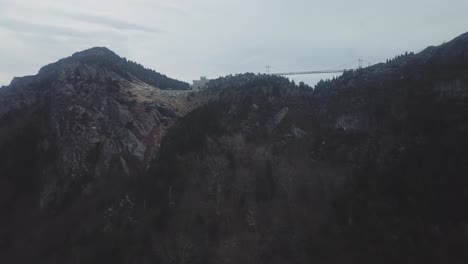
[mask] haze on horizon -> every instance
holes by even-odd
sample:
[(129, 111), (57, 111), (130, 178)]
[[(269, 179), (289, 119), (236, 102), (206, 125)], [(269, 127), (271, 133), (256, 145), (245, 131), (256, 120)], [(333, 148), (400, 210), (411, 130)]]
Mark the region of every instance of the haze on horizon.
[[(291, 1), (269, 0), (248, 1), (244, 0), (195, 0), (191, 1), (173, 0), (105, 0), (99, 1), (83, 0), (79, 1), (63, 0), (0, 0), (0, 86), (9, 84), (13, 77), (36, 74), (40, 67), (81, 50), (96, 46), (106, 46), (118, 54), (169, 76), (189, 82), (204, 74), (210, 78), (244, 72), (265, 72), (265, 66), (270, 64), (272, 72), (282, 71), (313, 70), (356, 67), (360, 58), (372, 63), (378, 63), (407, 51), (418, 52), (430, 45), (437, 45), (450, 40), (466, 31), (468, 23), (468, 0), (404, 0), (387, 1), (379, 0), (339, 1), (295, 0)], [(312, 85), (322, 78), (328, 78), (334, 75), (294, 76), (297, 81), (303, 80)]]

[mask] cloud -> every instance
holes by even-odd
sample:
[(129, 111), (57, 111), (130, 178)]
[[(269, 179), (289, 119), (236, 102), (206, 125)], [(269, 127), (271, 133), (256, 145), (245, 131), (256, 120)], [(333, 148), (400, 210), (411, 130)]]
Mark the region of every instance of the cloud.
[(41, 35), (43, 34), (48, 35), (62, 35), (72, 37), (85, 37), (86, 33), (80, 31), (73, 28), (52, 25), (40, 24), (3, 17), (0, 17), (0, 27), (9, 30), (13, 32), (22, 33), (27, 33)]
[(177, 3), (177, 1), (173, 1), (166, 3), (161, 3), (156, 1), (150, 0), (149, 1), (143, 0), (139, 0), (141, 1), (134, 1), (135, 5), (139, 5), (146, 9), (155, 10), (166, 13), (168, 12), (172, 14), (185, 16), (190, 15), (190, 12), (186, 10), (183, 6), (175, 4), (173, 3)]
[(107, 30), (112, 30), (121, 32), (130, 31), (137, 31), (145, 33), (167, 34), (167, 31), (158, 28), (153, 25), (149, 26), (142, 23), (136, 23), (124, 18), (119, 18), (103, 13), (93, 13), (88, 11), (84, 12), (79, 9), (72, 9), (68, 7), (38, 5), (35, 3), (29, 6), (25, 0), (16, 2), (8, 0), (3, 0), (7, 2), (2, 10), (0, 8), (0, 27), (25, 33), (33, 33), (31, 32), (44, 33), (53, 32), (56, 34), (70, 35), (78, 37), (84, 36), (89, 32), (93, 32)]
[(146, 26), (122, 20), (109, 17), (84, 13), (77, 13), (65, 12), (63, 13), (53, 12), (58, 16), (65, 18), (87, 23), (99, 25), (117, 30), (129, 30), (140, 31), (148, 33), (152, 33), (167, 34), (167, 31), (153, 27)]

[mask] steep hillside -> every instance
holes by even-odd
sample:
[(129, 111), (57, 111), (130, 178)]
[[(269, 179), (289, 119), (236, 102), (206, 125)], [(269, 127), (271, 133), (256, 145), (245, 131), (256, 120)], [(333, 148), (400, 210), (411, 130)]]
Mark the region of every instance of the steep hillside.
[(198, 95), (209, 101), (180, 120), (163, 140), (160, 151), (147, 177), (155, 181), (138, 192), (141, 200), (154, 209), (150, 224), (142, 229), (152, 232), (146, 243), (152, 244), (152, 251), (148, 255), (162, 259), (163, 263), (177, 262), (198, 263), (415, 263), (464, 263), (468, 258), (465, 251), (468, 241), (468, 216), (462, 206), (467, 203), (468, 143), (466, 136), (468, 125), (468, 34), (441, 46), (428, 48), (421, 53), (404, 55), (387, 63), (346, 73), (336, 80), (321, 82), (313, 91), (302, 85), (298, 87), (283, 78), (248, 74), (212, 81), (207, 90)]

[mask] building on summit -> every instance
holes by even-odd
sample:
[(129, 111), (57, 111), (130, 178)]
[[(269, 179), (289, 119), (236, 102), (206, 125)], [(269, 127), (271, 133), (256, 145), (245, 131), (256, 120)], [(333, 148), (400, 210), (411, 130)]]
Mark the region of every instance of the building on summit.
[(206, 78), (208, 77), (203, 76), (199, 78), (201, 79), (199, 80), (194, 80), (193, 79), (192, 90), (201, 90), (207, 87), (209, 81), (210, 80)]

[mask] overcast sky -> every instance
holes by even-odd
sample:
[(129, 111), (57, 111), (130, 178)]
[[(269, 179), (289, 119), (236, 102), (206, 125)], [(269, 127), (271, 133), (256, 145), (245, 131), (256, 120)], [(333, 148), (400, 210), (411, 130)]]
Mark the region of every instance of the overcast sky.
[[(0, 85), (7, 85), (13, 77), (36, 74), (40, 67), (81, 50), (96, 46), (106, 46), (121, 56), (138, 62), (157, 71), (188, 82), (204, 74), (210, 78), (242, 72), (265, 72), (265, 66), (270, 64), (272, 72), (356, 67), (359, 58), (374, 63), (380, 62), (406, 51), (418, 52), (429, 45), (437, 45), (450, 40), (468, 30), (468, 0), (282, 0), (91, 0), (0, 0)], [(319, 78), (328, 76), (299, 77), (312, 84)]]

